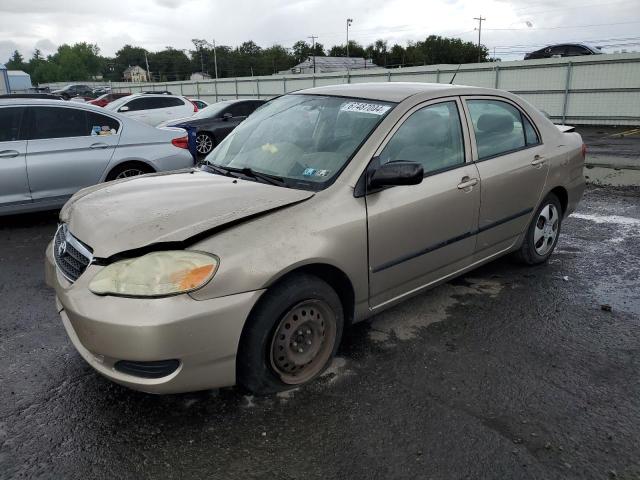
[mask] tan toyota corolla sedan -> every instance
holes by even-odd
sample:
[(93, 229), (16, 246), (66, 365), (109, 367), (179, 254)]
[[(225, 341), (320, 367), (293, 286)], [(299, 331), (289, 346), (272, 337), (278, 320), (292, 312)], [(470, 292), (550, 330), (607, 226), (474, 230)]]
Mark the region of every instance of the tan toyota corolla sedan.
[(557, 127), (523, 99), (504, 91), (451, 85), (407, 83), (372, 83), (321, 87), (281, 96), (261, 107), (215, 148), (203, 168), (156, 174), (102, 184), (79, 191), (62, 209), (57, 234), (47, 249), (47, 282), (56, 289), (57, 307), (69, 337), (84, 359), (101, 374), (120, 384), (146, 392), (173, 393), (238, 384), (257, 394), (275, 392), (308, 382), (321, 373), (335, 353), (345, 327), (500, 256), (513, 252), (528, 265), (546, 261), (557, 243), (562, 221), (576, 206), (584, 190), (583, 166), (585, 150), (580, 136), (568, 127)]

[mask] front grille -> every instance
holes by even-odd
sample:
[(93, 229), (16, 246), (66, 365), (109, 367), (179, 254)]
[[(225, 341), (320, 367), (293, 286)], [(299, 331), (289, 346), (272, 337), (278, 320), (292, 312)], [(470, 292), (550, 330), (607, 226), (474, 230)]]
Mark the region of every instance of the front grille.
[(86, 269), (92, 260), (92, 253), (90, 248), (78, 240), (68, 231), (67, 227), (63, 224), (58, 229), (55, 236), (54, 247), (54, 256), (56, 264), (58, 268), (65, 278), (72, 282), (78, 279)]

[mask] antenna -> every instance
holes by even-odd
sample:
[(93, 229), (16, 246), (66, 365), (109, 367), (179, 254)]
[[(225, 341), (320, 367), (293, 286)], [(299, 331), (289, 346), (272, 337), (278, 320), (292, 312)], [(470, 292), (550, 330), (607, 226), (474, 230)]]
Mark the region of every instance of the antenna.
[(453, 82), (458, 72), (459, 71), (462, 64), (459, 64), (459, 65), (452, 78), (450, 82), (449, 83), (449, 84), (453, 84)]

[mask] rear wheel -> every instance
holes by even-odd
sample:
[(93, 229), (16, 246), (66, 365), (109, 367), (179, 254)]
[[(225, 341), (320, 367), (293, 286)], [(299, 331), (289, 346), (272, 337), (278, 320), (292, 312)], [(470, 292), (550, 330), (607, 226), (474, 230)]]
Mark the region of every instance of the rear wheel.
[(525, 238), (521, 247), (517, 254), (518, 259), (524, 263), (530, 265), (540, 264), (548, 260), (556, 246), (559, 237), (562, 218), (562, 207), (557, 197), (553, 194), (549, 194), (543, 201), (537, 210), (527, 231)]
[(239, 385), (256, 394), (264, 395), (289, 389), (308, 382), (317, 377), (327, 366), (335, 354), (341, 338), (343, 326), (343, 309), (338, 295), (326, 282), (312, 275), (300, 274), (288, 278), (265, 293), (248, 320), (239, 347), (237, 365), (237, 380)]
[(154, 171), (152, 168), (145, 164), (137, 162), (132, 163), (126, 163), (118, 166), (113, 169), (106, 177), (106, 181), (116, 180), (126, 178), (142, 175), (147, 173), (151, 173)]
[(210, 133), (202, 132), (197, 134), (196, 139), (196, 150), (199, 156), (205, 156), (209, 154), (213, 150), (214, 146), (214, 140)]

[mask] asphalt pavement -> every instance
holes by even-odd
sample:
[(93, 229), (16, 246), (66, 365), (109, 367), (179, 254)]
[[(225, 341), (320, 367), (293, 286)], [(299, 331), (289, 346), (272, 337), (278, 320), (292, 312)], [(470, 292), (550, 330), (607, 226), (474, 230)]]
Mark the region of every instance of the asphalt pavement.
[(113, 479), (312, 479), (480, 479), (639, 479), (640, 471), (640, 190), (590, 188), (576, 214), (565, 221), (557, 250), (547, 265), (528, 268), (504, 258), (419, 296), (350, 329), (331, 368), (314, 384), (278, 396), (254, 398), (234, 389), (167, 396), (146, 395), (115, 385), (94, 372), (73, 349), (56, 312), (53, 293), (43, 283), (43, 250), (56, 229), (55, 213), (0, 218), (0, 478)]

